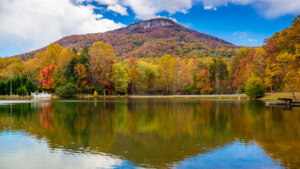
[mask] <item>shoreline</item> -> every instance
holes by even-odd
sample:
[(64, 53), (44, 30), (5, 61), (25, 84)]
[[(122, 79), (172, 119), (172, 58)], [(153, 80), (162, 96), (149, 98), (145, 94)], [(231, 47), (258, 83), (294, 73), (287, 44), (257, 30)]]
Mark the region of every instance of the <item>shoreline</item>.
[[(96, 97), (99, 98), (177, 98), (196, 99), (206, 99), (211, 100), (211, 99), (230, 100), (249, 100), (249, 99), (246, 95), (242, 94), (234, 94), (230, 95), (230, 94), (228, 95), (121, 95), (113, 95), (103, 96), (103, 95)], [(84, 94), (82, 95), (76, 95), (75, 99), (76, 98), (84, 98), (89, 99), (94, 98), (92, 94), (90, 95)]]
[(0, 100), (29, 100), (34, 99), (33, 96), (21, 96), (15, 95), (9, 96), (11, 95), (0, 95)]
[[(96, 98), (137, 98), (135, 99), (142, 98), (150, 98), (169, 99), (173, 98), (192, 99), (196, 99), (217, 100), (249, 100), (251, 99), (244, 94), (224, 94), (222, 95), (109, 95), (105, 96), (101, 95)], [(275, 101), (279, 99), (277, 98), (292, 98), (292, 97), (291, 93), (285, 92), (281, 93), (267, 93), (264, 97), (256, 99), (258, 100), (265, 101)], [(7, 95), (0, 95), (0, 100), (30, 100), (35, 98), (32, 96), (21, 96), (15, 95), (11, 96)], [(78, 94), (72, 98), (83, 99), (92, 99), (95, 97), (91, 94)], [(51, 99), (60, 99), (60, 97), (54, 94), (53, 93)], [(296, 92), (295, 95), (297, 99), (300, 99), (300, 92)]]

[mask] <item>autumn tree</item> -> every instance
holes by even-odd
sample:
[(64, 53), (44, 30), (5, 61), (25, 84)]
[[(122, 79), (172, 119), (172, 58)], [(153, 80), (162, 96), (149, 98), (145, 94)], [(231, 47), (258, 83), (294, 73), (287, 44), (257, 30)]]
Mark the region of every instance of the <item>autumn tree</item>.
[(95, 85), (96, 80), (98, 84), (100, 84), (104, 89), (106, 86), (110, 86), (109, 76), (116, 58), (110, 44), (105, 43), (101, 42), (98, 42), (94, 43), (90, 51), (90, 67), (92, 75), (92, 85)]
[(64, 75), (65, 71), (66, 73), (68, 63), (71, 61), (72, 57), (70, 53), (68, 48), (64, 48), (66, 49), (63, 49), (59, 55), (58, 60), (58, 65), (57, 65), (59, 70), (60, 70), (62, 75)]
[(134, 88), (136, 88), (136, 84), (138, 79), (138, 76), (136, 68), (137, 67), (137, 63), (134, 58), (130, 57), (132, 58), (130, 58), (126, 61), (128, 61), (129, 73), (129, 75), (131, 83), (131, 91), (133, 95), (134, 93)]
[(116, 63), (113, 65), (112, 72), (112, 82), (113, 82), (116, 93), (127, 93), (128, 84), (130, 80), (130, 78), (128, 74), (129, 69), (128, 68), (125, 64), (123, 67), (120, 63)]
[(170, 87), (171, 86), (173, 85), (175, 76), (176, 62), (174, 58), (170, 55), (167, 54), (165, 55), (159, 59), (160, 71), (160, 78), (161, 84), (164, 89), (165, 87), (167, 92), (168, 92)]
[(266, 53), (264, 49), (264, 48), (261, 47), (257, 49), (253, 59), (254, 63), (254, 66), (259, 70), (260, 74), (260, 77), (263, 81), (263, 74), (265, 73), (266, 63), (266, 56), (265, 58)]
[(208, 94), (213, 91), (210, 80), (210, 74), (208, 70), (204, 69), (202, 70), (198, 73), (196, 74), (197, 86), (200, 90), (201, 88), (201, 93), (204, 94)]
[(46, 51), (43, 54), (43, 56), (41, 60), (42, 67), (47, 67), (47, 65), (54, 64), (52, 65), (56, 65), (58, 64), (58, 60), (59, 56), (63, 49), (60, 45), (52, 43), (47, 47)]
[(52, 73), (51, 68), (56, 68), (56, 66), (52, 64), (51, 63), (50, 67), (46, 67), (42, 70), (39, 72), (42, 73), (38, 76), (40, 76), (40, 80), (39, 81), (42, 85), (44, 89), (48, 90), (52, 88), (54, 88), (55, 82), (54, 84), (53, 79), (51, 75)]
[(74, 72), (77, 79), (77, 81), (76, 81), (78, 88), (79, 86), (80, 94), (83, 88), (84, 90), (86, 87), (86, 81), (87, 73), (84, 65), (79, 63), (74, 67)]
[(283, 76), (287, 86), (291, 92), (294, 99), (295, 100), (297, 100), (295, 96), (294, 91), (295, 88), (299, 88), (299, 84), (297, 83), (298, 73), (295, 69), (294, 67), (296, 60), (296, 59), (295, 55), (287, 53), (282, 53), (278, 55), (276, 59), (278, 62), (276, 65), (276, 70), (278, 73), (281, 72)]

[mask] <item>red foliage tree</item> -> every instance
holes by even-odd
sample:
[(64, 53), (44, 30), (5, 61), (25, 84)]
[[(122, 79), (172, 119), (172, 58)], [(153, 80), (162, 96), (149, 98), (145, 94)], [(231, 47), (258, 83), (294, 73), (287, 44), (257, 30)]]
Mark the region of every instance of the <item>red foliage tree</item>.
[(41, 74), (39, 75), (40, 79), (39, 82), (42, 83), (44, 89), (49, 89), (53, 88), (54, 82), (53, 82), (51, 74), (52, 74), (51, 68), (54, 67), (52, 68), (56, 68), (56, 66), (52, 64), (48, 67), (45, 67), (44, 69), (40, 71)]

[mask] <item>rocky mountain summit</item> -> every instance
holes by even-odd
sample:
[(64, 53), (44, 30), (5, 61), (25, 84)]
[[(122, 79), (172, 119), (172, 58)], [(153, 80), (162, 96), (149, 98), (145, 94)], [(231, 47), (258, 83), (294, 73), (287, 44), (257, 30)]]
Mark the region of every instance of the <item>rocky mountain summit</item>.
[(107, 32), (108, 33), (115, 33), (123, 31), (133, 31), (139, 29), (145, 29), (154, 27), (163, 26), (168, 26), (172, 25), (173, 26), (177, 25), (173, 20), (165, 18), (156, 18), (154, 19), (147, 20), (139, 22), (138, 22), (131, 24), (124, 28), (122, 28), (115, 30)]

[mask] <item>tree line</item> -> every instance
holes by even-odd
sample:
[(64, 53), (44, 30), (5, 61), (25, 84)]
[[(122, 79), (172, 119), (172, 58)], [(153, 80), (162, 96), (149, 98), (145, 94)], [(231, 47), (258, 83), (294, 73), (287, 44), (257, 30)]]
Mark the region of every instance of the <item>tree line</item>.
[(12, 74), (14, 78), (19, 76), (25, 79), (31, 79), (37, 89), (49, 92), (55, 92), (60, 95), (67, 97), (71, 96), (77, 93), (92, 93), (96, 91), (100, 94), (199, 94), (219, 94), (242, 93), (246, 92), (250, 95), (254, 93), (253, 97), (258, 97), (264, 94), (265, 91), (274, 92), (288, 90), (292, 92), (299, 90), (300, 75), (299, 65), (300, 47), (299, 32), (300, 26), (299, 15), (292, 23), (291, 27), (289, 27), (280, 32), (276, 32), (273, 36), (265, 40), (265, 44), (261, 47), (241, 47), (237, 55), (229, 59), (220, 56), (216, 57), (182, 57), (165, 54), (161, 57), (117, 58), (110, 44), (101, 42), (94, 42), (91, 48), (84, 46), (81, 52), (77, 52), (75, 48), (71, 50), (64, 48), (57, 44), (50, 44), (47, 48), (45, 52), (36, 54), (35, 58), (24, 62), (16, 58), (0, 58), (1, 80), (9, 80)]

